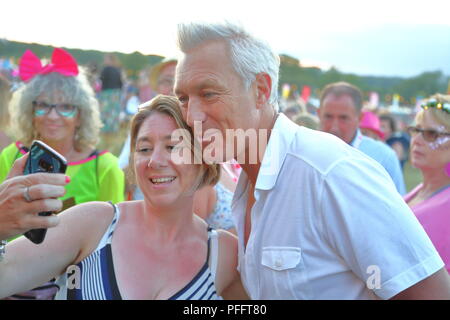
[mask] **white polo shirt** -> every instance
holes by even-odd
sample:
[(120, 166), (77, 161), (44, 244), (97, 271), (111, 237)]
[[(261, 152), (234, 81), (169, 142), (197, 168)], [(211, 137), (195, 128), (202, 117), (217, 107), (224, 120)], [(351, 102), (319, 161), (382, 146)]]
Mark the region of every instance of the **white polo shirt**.
[(251, 212), (251, 231), (246, 249), (243, 240), (246, 202), (250, 185), (246, 174), (242, 171), (234, 197), (232, 208), (239, 238), (239, 270), (245, 287), (252, 299), (388, 299), (441, 269), (444, 264), (422, 227), (396, 190), (392, 180), (382, 166), (361, 152), (329, 134), (298, 126), (280, 113), (272, 132), (257, 179), (254, 196), (256, 200)]

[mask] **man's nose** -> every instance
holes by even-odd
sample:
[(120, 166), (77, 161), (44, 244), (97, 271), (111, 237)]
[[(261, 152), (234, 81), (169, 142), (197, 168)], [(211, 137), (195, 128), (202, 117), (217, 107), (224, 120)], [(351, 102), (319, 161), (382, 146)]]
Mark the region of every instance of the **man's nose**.
[(337, 119), (332, 119), (330, 122), (330, 131), (333, 132), (337, 132), (341, 131), (339, 129), (339, 120)]
[(199, 103), (195, 100), (190, 100), (188, 105), (186, 117), (186, 120), (189, 126), (193, 128), (195, 122), (199, 122), (201, 123), (205, 122), (207, 118), (206, 114), (202, 109), (200, 103)]

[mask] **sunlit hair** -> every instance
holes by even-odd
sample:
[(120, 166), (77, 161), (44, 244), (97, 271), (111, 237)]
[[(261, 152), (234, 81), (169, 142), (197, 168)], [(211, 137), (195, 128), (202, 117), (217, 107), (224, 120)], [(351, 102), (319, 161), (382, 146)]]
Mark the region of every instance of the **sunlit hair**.
[[(138, 111), (131, 120), (131, 130), (130, 134), (131, 138), (130, 143), (130, 154), (128, 176), (131, 181), (136, 182), (134, 162), (134, 156), (136, 149), (136, 144), (139, 131), (142, 125), (147, 118), (156, 113), (167, 115), (174, 119), (178, 128), (189, 133), (188, 137), (183, 137), (184, 141), (190, 142), (188, 146), (194, 156), (198, 154), (202, 154), (201, 150), (196, 150), (199, 152), (194, 152), (194, 148), (198, 148), (194, 142), (194, 136), (192, 128), (184, 121), (178, 99), (171, 96), (159, 95), (140, 106)], [(198, 177), (197, 182), (194, 186), (193, 191), (207, 185), (215, 185), (218, 181), (220, 177), (220, 164), (210, 164), (203, 163)], [(200, 163), (201, 159), (197, 159), (196, 163)]]
[(319, 129), (319, 119), (315, 116), (311, 114), (307, 113), (300, 113), (292, 120), (298, 125), (306, 127), (310, 129), (317, 130)]
[[(429, 108), (426, 110), (421, 109), (416, 115), (415, 120), (416, 123), (423, 121), (422, 120), (425, 112), (429, 113), (435, 121), (444, 126), (450, 131), (450, 113), (444, 111), (437, 108)], [(436, 94), (426, 99), (423, 104), (425, 104), (431, 100), (436, 100), (437, 103), (450, 103), (450, 95)]]
[(87, 79), (83, 68), (79, 67), (80, 73), (76, 76), (64, 76), (56, 72), (35, 76), (32, 80), (21, 87), (14, 93), (9, 105), (9, 109), (11, 116), (11, 127), (14, 132), (17, 139), (27, 146), (30, 145), (33, 139), (39, 138), (39, 134), (35, 129), (32, 121), (34, 117), (32, 102), (39, 96), (44, 93), (50, 96), (56, 93), (62, 96), (63, 102), (74, 105), (77, 107), (80, 118), (80, 125), (75, 134), (74, 139), (74, 146), (77, 151), (81, 151), (87, 148), (94, 148), (98, 142), (100, 129), (102, 125), (99, 112), (99, 105), (92, 88)]
[(5, 79), (2, 77), (0, 77), (0, 130), (5, 130), (7, 127), (9, 123), (10, 116), (9, 115), (8, 108), (8, 104), (11, 97), (10, 87), (11, 87), (10, 83)]
[(336, 82), (327, 85), (321, 92), (320, 101), (320, 105), (322, 105), (324, 100), (327, 96), (332, 95), (339, 97), (343, 95), (347, 95), (350, 96), (355, 106), (357, 112), (360, 113), (362, 109), (363, 105), (363, 95), (360, 89), (353, 85), (349, 83), (345, 82)]
[(273, 52), (269, 45), (261, 40), (255, 38), (241, 27), (227, 22), (222, 24), (218, 23), (211, 24), (205, 23), (187, 23), (178, 25), (177, 40), (177, 44), (180, 50), (185, 53), (207, 42), (214, 41), (222, 41), (228, 46), (232, 64), (234, 69), (243, 81), (245, 88), (248, 90), (256, 78), (256, 74), (265, 73), (270, 76), (272, 84), (271, 93), (269, 98), (269, 102), (278, 112), (278, 83), (280, 60), (278, 55)]

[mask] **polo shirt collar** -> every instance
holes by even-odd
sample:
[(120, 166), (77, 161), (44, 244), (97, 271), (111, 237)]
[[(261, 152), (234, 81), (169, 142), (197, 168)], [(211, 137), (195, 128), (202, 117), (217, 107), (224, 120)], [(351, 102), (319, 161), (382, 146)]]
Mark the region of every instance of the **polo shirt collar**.
[(276, 182), (283, 163), (292, 142), (295, 136), (296, 131), (298, 131), (299, 127), (282, 113), (281, 112), (278, 116), (271, 133), (260, 167), (255, 187), (256, 189), (265, 190), (269, 190), (273, 188)]

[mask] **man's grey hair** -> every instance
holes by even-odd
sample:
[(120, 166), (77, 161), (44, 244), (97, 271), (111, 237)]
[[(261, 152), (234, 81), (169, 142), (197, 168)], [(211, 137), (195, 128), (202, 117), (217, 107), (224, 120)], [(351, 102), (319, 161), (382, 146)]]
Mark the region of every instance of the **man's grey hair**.
[(267, 43), (253, 36), (242, 27), (229, 22), (221, 23), (199, 23), (183, 23), (178, 25), (177, 40), (177, 44), (181, 52), (185, 53), (209, 41), (222, 41), (226, 43), (229, 48), (231, 62), (236, 72), (242, 79), (247, 90), (255, 80), (258, 73), (267, 73), (271, 79), (272, 85), (269, 102), (278, 112), (278, 83), (280, 60), (278, 55), (274, 53)]

